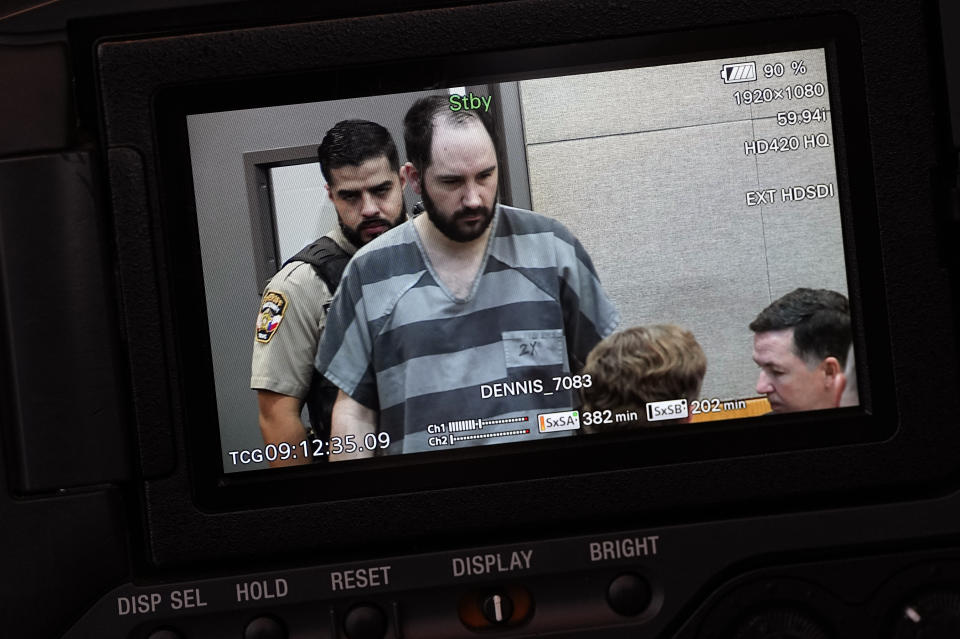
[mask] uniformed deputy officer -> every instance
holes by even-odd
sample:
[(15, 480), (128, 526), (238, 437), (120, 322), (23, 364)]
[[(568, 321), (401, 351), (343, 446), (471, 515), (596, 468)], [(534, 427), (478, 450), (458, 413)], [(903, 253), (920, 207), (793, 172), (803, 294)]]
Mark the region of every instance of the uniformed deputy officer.
[[(337, 389), (314, 371), (314, 358), (326, 318), (326, 309), (348, 261), (358, 248), (405, 220), (403, 195), (404, 179), (401, 175), (397, 149), (388, 131), (377, 123), (360, 120), (340, 121), (327, 132), (317, 152), (329, 197), (337, 211), (339, 226), (288, 260), (268, 284), (264, 293), (257, 322), (252, 364), (251, 387), (258, 392), (259, 423), (265, 444), (288, 442), (294, 447), (308, 436), (300, 415), (306, 401), (312, 426), (318, 438), (326, 440), (329, 430), (330, 416)], [(310, 459), (299, 454), (296, 459), (272, 462), (272, 466), (309, 463)]]

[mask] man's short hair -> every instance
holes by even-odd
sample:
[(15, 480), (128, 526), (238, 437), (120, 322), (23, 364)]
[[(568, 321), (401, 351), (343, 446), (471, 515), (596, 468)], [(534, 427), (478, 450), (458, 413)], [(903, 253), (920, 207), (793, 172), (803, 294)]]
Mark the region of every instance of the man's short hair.
[(454, 125), (462, 125), (471, 120), (476, 120), (483, 124), (493, 143), (495, 151), (499, 157), (497, 138), (492, 117), (487, 112), (478, 110), (467, 110), (451, 111), (449, 97), (441, 95), (432, 95), (418, 99), (410, 108), (404, 117), (404, 140), (408, 159), (421, 174), (425, 171), (432, 161), (431, 154), (432, 140), (437, 118), (443, 118)]
[(820, 289), (798, 288), (776, 300), (759, 313), (749, 327), (754, 333), (793, 329), (793, 344), (795, 354), (809, 363), (818, 363), (831, 356), (836, 358), (841, 367), (845, 366), (848, 351), (852, 341), (849, 304), (845, 296), (832, 290)]
[(388, 130), (379, 124), (370, 121), (354, 119), (341, 121), (328, 130), (318, 148), (317, 154), (323, 176), (327, 184), (331, 183), (330, 171), (345, 166), (358, 166), (368, 160), (380, 157), (386, 157), (392, 170), (398, 172), (400, 166), (398, 153), (394, 142)]
[(588, 355), (583, 373), (591, 375), (591, 386), (583, 389), (584, 411), (604, 410), (608, 409), (617, 412), (635, 411), (643, 420), (647, 402), (681, 399), (693, 400), (699, 396), (707, 364), (706, 355), (691, 332), (674, 325), (653, 325), (632, 327), (615, 333), (600, 342)]

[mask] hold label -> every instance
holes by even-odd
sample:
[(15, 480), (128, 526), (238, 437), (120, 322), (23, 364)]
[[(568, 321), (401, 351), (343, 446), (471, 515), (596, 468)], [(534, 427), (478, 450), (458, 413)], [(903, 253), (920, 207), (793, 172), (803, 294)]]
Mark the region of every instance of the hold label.
[(288, 583), (284, 578), (277, 578), (271, 581), (267, 580), (259, 580), (247, 582), (241, 582), (236, 584), (236, 599), (238, 603), (253, 601), (280, 599), (285, 598), (289, 592)]

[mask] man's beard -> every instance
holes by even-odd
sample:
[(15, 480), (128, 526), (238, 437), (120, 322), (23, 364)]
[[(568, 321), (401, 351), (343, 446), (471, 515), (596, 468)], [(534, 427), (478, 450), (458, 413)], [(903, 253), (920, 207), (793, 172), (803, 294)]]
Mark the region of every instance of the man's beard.
[[(492, 208), (480, 207), (459, 209), (446, 218), (439, 213), (435, 204), (421, 180), (420, 189), (424, 207), (429, 219), (442, 234), (451, 240), (463, 243), (476, 239), (484, 233), (492, 221), (497, 204), (497, 197), (495, 197)], [(479, 221), (467, 225), (461, 220), (478, 215), (482, 216)]]
[[(370, 242), (391, 229), (407, 220), (404, 201), (401, 209), (400, 214), (396, 221), (392, 222), (386, 218), (379, 217), (368, 219), (363, 221), (354, 229), (345, 224), (338, 214), (338, 220), (342, 233), (349, 242), (358, 248)], [(362, 231), (367, 228), (376, 227), (383, 225), (387, 226), (384, 230), (368, 240), (364, 240), (362, 236)]]

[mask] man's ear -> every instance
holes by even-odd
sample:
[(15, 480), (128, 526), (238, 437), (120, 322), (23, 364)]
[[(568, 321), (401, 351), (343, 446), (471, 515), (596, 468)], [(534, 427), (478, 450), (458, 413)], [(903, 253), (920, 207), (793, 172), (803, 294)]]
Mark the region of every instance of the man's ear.
[(335, 200), (334, 199), (332, 191), (329, 184), (324, 184), (328, 197), (331, 201), (331, 202)]
[(833, 405), (838, 407), (840, 397), (846, 385), (846, 376), (844, 375), (843, 368), (835, 357), (829, 356), (821, 362), (820, 367), (823, 373), (823, 382), (825, 386), (825, 390), (828, 390), (834, 399)]
[(410, 162), (406, 162), (400, 169), (401, 182), (409, 183), (416, 194), (421, 195), (420, 182), (420, 175), (415, 166)]
[(832, 356), (829, 356), (821, 362), (821, 367), (824, 372), (825, 378), (833, 382), (838, 375), (842, 375), (842, 368), (836, 358)]

